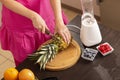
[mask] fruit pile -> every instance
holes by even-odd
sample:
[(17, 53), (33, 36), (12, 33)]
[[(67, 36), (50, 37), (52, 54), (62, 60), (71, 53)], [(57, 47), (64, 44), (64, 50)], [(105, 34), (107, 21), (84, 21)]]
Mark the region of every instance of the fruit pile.
[(23, 69), (19, 72), (17, 69), (13, 68), (9, 68), (5, 70), (4, 75), (4, 80), (37, 80), (35, 77), (34, 73), (29, 69)]
[(107, 43), (100, 44), (97, 48), (103, 56), (104, 56), (112, 52), (113, 50), (113, 49), (110, 44), (106, 42)]
[(45, 67), (47, 63), (47, 62), (52, 61), (52, 60), (56, 55), (59, 51), (61, 51), (65, 49), (70, 45), (66, 43), (61, 36), (57, 33), (56, 33), (52, 39), (51, 40), (51, 41), (45, 44), (44, 44), (41, 46), (40, 47), (36, 52), (31, 55), (30, 55), (27, 57), (31, 60), (35, 60), (37, 64), (38, 63), (40, 67), (40, 69), (45, 69)]

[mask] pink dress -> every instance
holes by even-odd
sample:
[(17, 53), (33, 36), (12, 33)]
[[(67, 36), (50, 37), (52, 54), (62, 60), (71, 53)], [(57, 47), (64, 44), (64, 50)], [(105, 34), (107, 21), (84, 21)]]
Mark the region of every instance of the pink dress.
[[(31, 20), (25, 17), (15, 13), (11, 11), (4, 6), (3, 5), (2, 14), (2, 25), (0, 29), (0, 39), (1, 45), (4, 50), (10, 50), (12, 52), (16, 65), (17, 65), (23, 61), (23, 60), (27, 58), (28, 55), (33, 53), (39, 46), (47, 40), (50, 39), (50, 36), (43, 34), (33, 27)], [(45, 21), (51, 32), (54, 33), (54, 29), (55, 25), (53, 12), (51, 7), (50, 2), (49, 0), (17, 0), (17, 1), (25, 6), (30, 9), (33, 10), (42, 16), (42, 17)], [(67, 21), (67, 20), (63, 13), (63, 19), (66, 25)]]

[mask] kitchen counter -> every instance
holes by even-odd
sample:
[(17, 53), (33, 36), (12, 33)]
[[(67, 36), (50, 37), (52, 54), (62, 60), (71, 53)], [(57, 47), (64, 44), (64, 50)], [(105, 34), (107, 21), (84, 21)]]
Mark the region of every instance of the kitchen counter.
[[(40, 70), (38, 65), (28, 59), (27, 59), (22, 63), (19, 66), (15, 67), (19, 70), (24, 69), (22, 68), (27, 68), (31, 69), (38, 78), (41, 79), (48, 77), (57, 77), (58, 79), (59, 80), (120, 80), (120, 32), (113, 30), (100, 24), (99, 25), (100, 29), (102, 34), (103, 40), (101, 43), (107, 42), (111, 44), (111, 45), (114, 49), (114, 51), (110, 54), (106, 56), (102, 56), (99, 52), (98, 54), (95, 58), (93, 62), (84, 60), (85, 59), (80, 58), (78, 62), (73, 66), (72, 67), (65, 70), (60, 71), (56, 71)], [(79, 37), (80, 32), (79, 29), (77, 29), (73, 27), (69, 27), (70, 31), (71, 31), (72, 35), (76, 41), (77, 41), (80, 46), (82, 50), (86, 47), (82, 45), (82, 44)], [(80, 28), (80, 15), (78, 15), (68, 24), (79, 26)], [(96, 48), (97, 44), (96, 46), (90, 47), (92, 48)]]

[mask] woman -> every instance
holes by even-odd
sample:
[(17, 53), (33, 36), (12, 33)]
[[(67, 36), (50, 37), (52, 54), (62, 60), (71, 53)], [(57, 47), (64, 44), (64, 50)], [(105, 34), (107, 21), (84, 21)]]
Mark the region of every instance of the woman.
[(61, 1), (59, 0), (0, 0), (0, 1), (3, 5), (2, 14), (2, 25), (0, 31), (0, 37), (1, 45), (4, 50), (9, 50), (12, 52), (16, 65), (19, 65), (27, 56), (27, 55), (32, 53), (43, 43), (47, 40), (51, 38), (49, 35), (45, 34), (45, 30), (47, 29), (48, 30), (52, 33), (56, 32), (60, 34), (67, 43), (69, 44), (71, 36), (69, 31), (65, 24), (67, 23), (67, 20), (63, 13), (62, 15), (61, 6)]

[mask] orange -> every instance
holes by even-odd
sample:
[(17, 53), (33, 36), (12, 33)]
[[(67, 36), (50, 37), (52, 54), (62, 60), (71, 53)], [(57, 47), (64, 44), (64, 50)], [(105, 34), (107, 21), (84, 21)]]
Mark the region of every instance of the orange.
[(18, 78), (18, 70), (14, 68), (9, 68), (5, 70), (4, 75), (4, 79), (7, 80), (17, 80)]
[(19, 79), (20, 80), (35, 80), (35, 76), (33, 72), (29, 69), (22, 69), (19, 73), (19, 77), (18, 75)]

